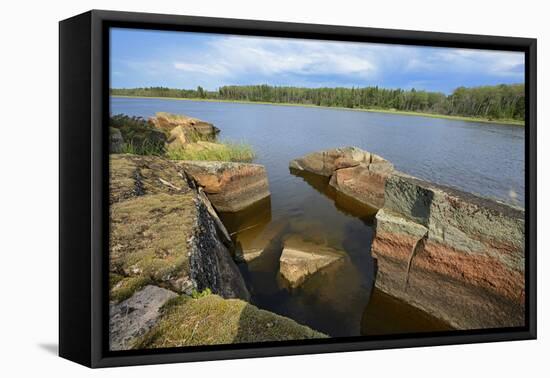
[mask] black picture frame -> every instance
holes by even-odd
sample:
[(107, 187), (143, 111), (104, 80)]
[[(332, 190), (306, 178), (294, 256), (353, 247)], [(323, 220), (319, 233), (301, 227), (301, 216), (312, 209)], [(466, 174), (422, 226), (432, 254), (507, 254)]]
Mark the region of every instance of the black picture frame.
[[(537, 39), (336, 26), (153, 14), (93, 10), (60, 22), (59, 78), (59, 186), (59, 356), (90, 367), (100, 367), (287, 355), (488, 342), (534, 339), (536, 335), (536, 90)], [(526, 117), (525, 133), (526, 237), (525, 242), (526, 260), (526, 326), (521, 328), (493, 329), (371, 337), (360, 337), (274, 343), (246, 344), (113, 352), (108, 351), (108, 282), (108, 136), (109, 98), (109, 44), (108, 31), (110, 27), (189, 31), (213, 33), (412, 45), (519, 51), (525, 53)]]

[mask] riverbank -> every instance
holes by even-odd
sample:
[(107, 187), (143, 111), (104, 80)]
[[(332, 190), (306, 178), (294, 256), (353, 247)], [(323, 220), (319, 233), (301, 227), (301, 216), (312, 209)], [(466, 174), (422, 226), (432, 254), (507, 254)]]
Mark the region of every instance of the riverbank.
[(445, 119), (479, 123), (498, 124), (520, 126), (525, 126), (525, 122), (511, 119), (501, 119), (497, 120), (485, 118), (470, 117), (462, 116), (456, 116), (428, 113), (406, 111), (402, 111), (391, 109), (382, 109), (372, 108), (368, 109), (358, 108), (353, 108), (330, 106), (323, 106), (307, 104), (282, 103), (253, 101), (235, 100), (208, 99), (190, 98), (163, 97), (159, 96), (136, 96), (112, 95), (109, 97), (118, 98), (136, 98), (153, 99), (172, 100), (191, 101), (204, 102), (227, 103), (249, 104), (270, 105), (317, 108), (343, 110), (377, 113), (382, 113), (400, 115), (414, 116)]

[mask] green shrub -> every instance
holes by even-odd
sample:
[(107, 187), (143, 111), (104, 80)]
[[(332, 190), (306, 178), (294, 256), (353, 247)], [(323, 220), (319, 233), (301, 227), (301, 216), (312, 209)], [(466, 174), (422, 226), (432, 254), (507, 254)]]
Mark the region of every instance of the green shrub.
[(144, 155), (149, 155), (160, 156), (164, 155), (165, 151), (164, 142), (161, 146), (159, 143), (147, 139), (141, 142), (132, 141), (123, 143), (121, 150), (121, 153), (127, 154)]
[(129, 153), (141, 155), (163, 155), (165, 151), (166, 134), (157, 128), (150, 122), (140, 117), (129, 116), (122, 114), (118, 114), (110, 117), (110, 126), (120, 130), (124, 141), (121, 153)]

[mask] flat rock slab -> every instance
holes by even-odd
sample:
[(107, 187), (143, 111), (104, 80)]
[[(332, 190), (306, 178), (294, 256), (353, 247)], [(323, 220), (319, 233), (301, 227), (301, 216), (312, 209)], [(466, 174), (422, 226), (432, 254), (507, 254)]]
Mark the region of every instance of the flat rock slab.
[(226, 162), (202, 161), (181, 161), (176, 163), (202, 187), (217, 211), (226, 212), (236, 212), (242, 210), (263, 199), (270, 196), (267, 174), (265, 167), (257, 164)]
[(282, 276), (289, 284), (293, 288), (297, 287), (303, 283), (309, 276), (341, 259), (345, 256), (344, 252), (332, 248), (327, 246), (305, 241), (297, 236), (293, 236), (285, 240), (283, 250), (280, 259), (280, 272)]
[(137, 292), (131, 297), (117, 304), (111, 305), (110, 310), (110, 350), (124, 350), (131, 349), (134, 342), (141, 336), (148, 332), (157, 322), (160, 315), (159, 309), (170, 299), (177, 297), (175, 292), (155, 286), (149, 285)]

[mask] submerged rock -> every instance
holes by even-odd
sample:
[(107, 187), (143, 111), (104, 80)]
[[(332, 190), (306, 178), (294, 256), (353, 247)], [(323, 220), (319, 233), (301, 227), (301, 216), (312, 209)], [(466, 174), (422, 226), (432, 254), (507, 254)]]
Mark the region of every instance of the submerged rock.
[(287, 221), (279, 221), (265, 225), (261, 225), (262, 229), (260, 230), (253, 228), (246, 230), (236, 236), (237, 243), (235, 259), (240, 262), (250, 263), (260, 257), (272, 243), (278, 243), (287, 227)]
[(231, 243), (228, 234), (209, 201), (194, 184), (173, 162), (158, 157), (126, 155), (112, 155), (110, 162), (110, 212), (111, 222), (110, 245), (110, 270), (113, 278), (111, 286), (111, 300), (119, 301), (129, 297), (138, 289), (149, 283), (169, 288), (174, 291), (189, 294), (194, 290), (203, 290), (207, 288), (224, 297), (250, 298), (245, 283), (231, 256)]
[(378, 262), (378, 273), (375, 285), (386, 293), (403, 300), (447, 322), (456, 328), (467, 329), (524, 326), (524, 303), (525, 289), (524, 266), (525, 262), (524, 243), (524, 210), (456, 190), (436, 185), (402, 174), (393, 174), (385, 184), (385, 205), (376, 216), (376, 231), (371, 252)]
[(291, 288), (295, 288), (303, 283), (307, 277), (345, 257), (345, 254), (341, 251), (322, 245), (306, 241), (297, 236), (292, 236), (284, 241), (284, 247), (280, 259), (280, 271), (281, 275), (289, 284)]
[(225, 162), (199, 161), (178, 161), (176, 164), (183, 169), (202, 187), (217, 211), (226, 212), (234, 212), (242, 210), (270, 195), (267, 174), (264, 166), (256, 164)]
[(170, 299), (177, 297), (177, 293), (155, 286), (149, 285), (135, 293), (129, 298), (117, 304), (110, 304), (110, 319), (109, 326), (110, 350), (124, 350), (131, 349), (136, 340), (148, 332), (157, 322), (160, 315), (160, 308)]
[(339, 191), (366, 205), (380, 209), (384, 203), (384, 187), (386, 179), (393, 171), (393, 164), (379, 156), (355, 147), (344, 147), (311, 153), (303, 157), (290, 161), (290, 169), (309, 172), (330, 178), (330, 185)]

